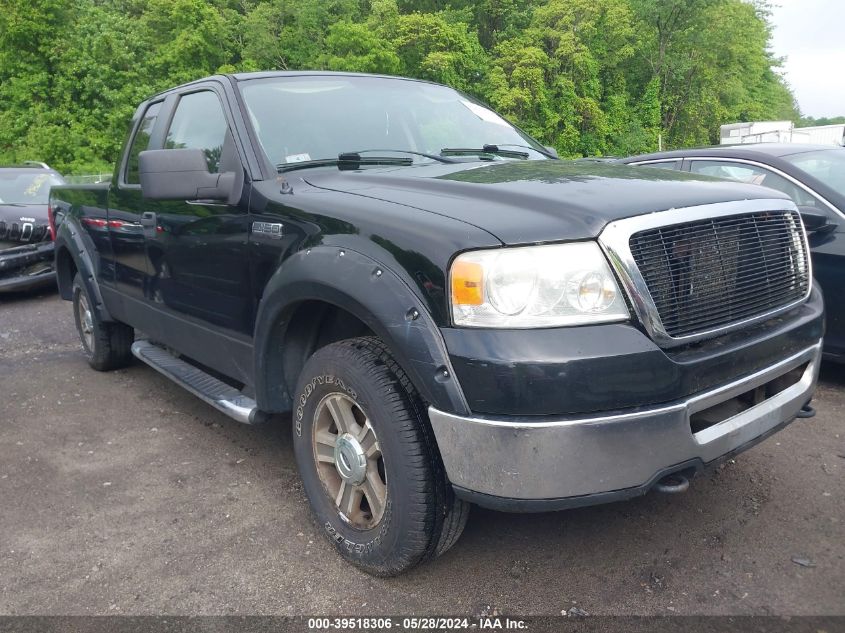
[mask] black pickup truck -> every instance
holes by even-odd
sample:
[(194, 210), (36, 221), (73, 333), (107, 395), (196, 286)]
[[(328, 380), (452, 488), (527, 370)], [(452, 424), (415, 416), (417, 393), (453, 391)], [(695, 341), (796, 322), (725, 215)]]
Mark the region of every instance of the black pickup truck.
[(461, 534), (470, 504), (511, 511), (554, 510), (629, 498), (652, 490), (683, 491), (692, 475), (812, 412), (823, 330), (823, 303), (813, 284), (806, 237), (798, 209), (786, 196), (765, 188), (664, 171), (563, 161), (479, 102), (445, 86), (398, 78), (337, 73), (270, 72), (209, 77), (156, 95), (140, 105), (110, 185), (54, 187), (50, 198), (57, 228), (56, 266), (62, 298), (70, 300), (88, 363), (100, 371), (126, 365), (134, 355), (242, 423), (258, 423), (273, 413), (291, 412), (296, 460), (317, 524), (343, 557), (372, 574), (393, 575), (445, 552)]

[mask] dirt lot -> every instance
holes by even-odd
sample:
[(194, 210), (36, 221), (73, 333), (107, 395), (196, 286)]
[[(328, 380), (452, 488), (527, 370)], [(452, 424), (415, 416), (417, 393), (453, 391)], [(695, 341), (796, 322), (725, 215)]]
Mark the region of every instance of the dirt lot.
[(800, 421), (721, 468), (696, 480), (685, 495), (648, 497), (606, 506), (542, 515), (509, 515), (474, 509), (463, 537), (453, 550), (436, 562), (395, 580), (374, 579), (342, 563), (312, 524), (294, 466), (287, 420), (259, 428), (238, 425), (141, 364), (103, 375), (88, 369), (79, 350), (69, 305), (49, 292), (34, 296), (0, 297), (0, 614), (375, 614), (454, 613), (557, 614), (576, 605), (591, 614), (845, 614), (845, 367), (824, 366), (815, 419)]

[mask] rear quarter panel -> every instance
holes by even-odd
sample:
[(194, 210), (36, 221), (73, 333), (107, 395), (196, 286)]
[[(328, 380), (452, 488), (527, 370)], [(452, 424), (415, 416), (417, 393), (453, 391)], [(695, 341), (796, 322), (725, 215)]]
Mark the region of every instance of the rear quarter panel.
[(93, 185), (65, 185), (52, 188), (50, 196), (50, 206), (54, 219), (56, 230), (56, 258), (60, 292), (63, 298), (70, 299), (70, 286), (72, 282), (72, 276), (62, 265), (62, 258), (70, 257), (76, 270), (83, 271), (94, 278), (98, 283), (109, 282), (110, 277), (111, 247), (108, 231), (107, 211), (109, 188), (109, 184), (97, 184)]

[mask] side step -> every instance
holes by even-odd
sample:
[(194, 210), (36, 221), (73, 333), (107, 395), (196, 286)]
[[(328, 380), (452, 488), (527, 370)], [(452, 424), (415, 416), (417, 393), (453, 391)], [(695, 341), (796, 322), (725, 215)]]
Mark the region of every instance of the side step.
[(133, 355), (162, 374), (220, 411), (239, 422), (247, 424), (256, 424), (264, 422), (268, 417), (266, 413), (258, 409), (255, 401), (241, 392), (198, 368), (174, 356), (166, 350), (146, 340), (136, 340), (131, 347)]

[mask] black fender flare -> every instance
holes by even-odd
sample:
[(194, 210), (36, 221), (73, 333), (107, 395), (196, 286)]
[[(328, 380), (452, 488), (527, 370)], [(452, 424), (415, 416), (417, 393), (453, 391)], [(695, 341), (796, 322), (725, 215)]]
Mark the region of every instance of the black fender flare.
[(356, 316), (384, 341), (424, 399), (438, 409), (461, 415), (469, 414), (468, 405), (453, 370), (441, 332), (421, 300), (402, 277), (367, 255), (342, 247), (318, 246), (292, 254), (270, 279), (266, 287), (257, 313), (254, 342), (255, 356), (255, 391), (259, 406), (270, 411), (283, 411), (290, 408), (292, 396), (287, 390), (281, 349), (290, 320), (298, 305), (304, 301), (317, 300), (332, 304)]
[(59, 260), (66, 253), (70, 256), (93, 303), (93, 307), (101, 321), (110, 322), (115, 321), (106, 307), (97, 280), (95, 263), (90, 254), (93, 245), (88, 246), (85, 242), (87, 236), (81, 228), (75, 225), (76, 221), (75, 217), (68, 215), (58, 228), (55, 243), (55, 258), (54, 265), (58, 279), (60, 292), (63, 299), (72, 299), (69, 290), (74, 279), (65, 279)]

